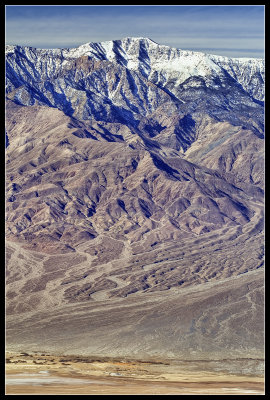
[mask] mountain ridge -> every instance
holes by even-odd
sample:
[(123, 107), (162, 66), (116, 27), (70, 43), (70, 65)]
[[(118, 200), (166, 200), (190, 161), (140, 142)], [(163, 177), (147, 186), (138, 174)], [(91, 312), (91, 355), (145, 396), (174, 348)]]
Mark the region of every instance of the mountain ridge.
[[(169, 61), (171, 57), (178, 59), (181, 55), (181, 62), (187, 62), (191, 56), (191, 64), (197, 59), (198, 64), (204, 62), (204, 67), (198, 71), (204, 74), (204, 68), (210, 67), (219, 71), (219, 65), (224, 65), (228, 73), (232, 73), (239, 76), (235, 63), (238, 64), (238, 69), (243, 64), (251, 65), (249, 69), (249, 74), (253, 69), (260, 74), (264, 68), (264, 63), (263, 59), (254, 59), (232, 58), (221, 56), (209, 55), (205, 53), (182, 50), (163, 45), (158, 44), (149, 39), (141, 38), (132, 38), (128, 37), (121, 40), (117, 40), (93, 43), (90, 42), (75, 48), (51, 49), (48, 50), (44, 49), (39, 50), (35, 48), (23, 46), (6, 46), (8, 53), (20, 50), (27, 53), (36, 52), (42, 56), (49, 55), (56, 55), (69, 58), (77, 58), (84, 55), (88, 55), (98, 59), (116, 60), (118, 55), (120, 60), (130, 69), (141, 68), (145, 73), (145, 68), (142, 68), (138, 62), (135, 62), (127, 56), (133, 48), (137, 53), (140, 58), (140, 51), (142, 60), (148, 52), (157, 53)], [(157, 69), (157, 64), (154, 68)]]
[(74, 47), (50, 48), (40, 48), (31, 46), (19, 45), (12, 45), (6, 44), (6, 53), (13, 51), (16, 48), (26, 48), (30, 50), (40, 50), (44, 52), (46, 51), (50, 51), (58, 53), (64, 50), (75, 50), (79, 48), (85, 48), (92, 44), (93, 45), (99, 45), (103, 43), (109, 43), (131, 41), (141, 41), (153, 44), (162, 47), (166, 47), (175, 50), (192, 53), (206, 54), (222, 59), (220, 60), (226, 59), (239, 60), (243, 61), (254, 60), (260, 61), (265, 59), (261, 58), (251, 57), (234, 57), (222, 56), (217, 54), (207, 53), (199, 51), (187, 50), (182, 50), (179, 48), (163, 44), (159, 44), (152, 39), (147, 37), (138, 37), (128, 36), (121, 39), (108, 40), (104, 41), (96, 42), (87, 42), (78, 46)]

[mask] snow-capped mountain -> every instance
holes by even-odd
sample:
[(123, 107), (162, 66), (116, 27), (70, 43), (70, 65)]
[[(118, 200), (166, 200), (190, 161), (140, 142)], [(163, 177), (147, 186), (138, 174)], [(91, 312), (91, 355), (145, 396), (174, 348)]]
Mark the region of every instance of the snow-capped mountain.
[[(39, 49), (17, 46), (6, 46), (6, 76), (8, 97), (21, 105), (43, 104), (60, 109), (68, 115), (83, 120), (92, 120), (124, 123), (137, 134), (143, 132), (146, 136), (155, 137), (164, 129), (164, 119), (170, 117), (175, 136), (169, 145), (176, 149), (186, 150), (194, 139), (193, 125), (192, 119), (196, 119), (195, 115), (206, 114), (219, 121), (228, 121), (235, 125), (242, 125), (255, 131), (262, 136), (263, 132), (264, 65), (263, 60), (253, 59), (233, 59), (196, 52), (185, 51), (158, 44), (149, 39), (141, 38), (126, 38), (122, 40), (116, 40), (97, 43), (88, 43), (73, 49)], [(163, 132), (162, 142), (167, 140)]]
[[(263, 75), (263, 60), (251, 59), (233, 59), (161, 46), (149, 39), (141, 38), (124, 38), (126, 39), (94, 43), (88, 43), (73, 49), (57, 49), (47, 50), (16, 46), (7, 46), (6, 60), (7, 98), (17, 105), (40, 106), (61, 111), (72, 120), (64, 123), (74, 129), (73, 135), (82, 138), (90, 138), (96, 141), (117, 142), (139, 151), (146, 151), (149, 163), (169, 174), (172, 179), (189, 180), (195, 164), (200, 168), (206, 166), (223, 174), (233, 171), (230, 182), (241, 186), (243, 182), (263, 186), (262, 160), (262, 140), (264, 136)], [(13, 125), (9, 119), (6, 144), (17, 151), (17, 146), (23, 145), (33, 138), (23, 139), (20, 135), (12, 139)], [(185, 157), (189, 164), (181, 164), (180, 172), (169, 161), (170, 157)], [(77, 150), (73, 153), (68, 145), (62, 156), (77, 159)], [(247, 193), (262, 195), (259, 189), (252, 186), (247, 189)], [(137, 159), (131, 161), (132, 169), (136, 170)], [(31, 106), (24, 117), (29, 121)], [(63, 117), (50, 111), (56, 120)], [(89, 157), (81, 153), (78, 160)], [(15, 193), (12, 188), (10, 200)], [(205, 194), (210, 189), (203, 187)], [(43, 154), (37, 163), (44, 158)]]
[(36, 346), (43, 351), (66, 351), (67, 346), (73, 352), (110, 355), (131, 354), (155, 357), (159, 354), (185, 360), (192, 356), (196, 360), (212, 359), (253, 360), (263, 357), (263, 333), (264, 179), (264, 61), (256, 59), (234, 59), (162, 46), (146, 38), (127, 38), (120, 40), (85, 44), (77, 48), (49, 50), (18, 46), (7, 46), (6, 53), (6, 163), (7, 313), (9, 317), (9, 342), (27, 351)]
[(175, 85), (179, 85), (192, 76), (200, 76), (204, 78), (212, 76), (216, 77), (222, 76), (226, 73), (242, 85), (245, 90), (259, 100), (263, 100), (264, 63), (263, 59), (247, 58), (231, 58), (190, 51), (182, 50), (159, 44), (147, 38), (132, 38), (128, 37), (121, 40), (106, 41), (98, 43), (87, 43), (75, 48), (45, 50), (18, 46), (6, 46), (8, 64), (15, 70), (20, 78), (25, 74), (37, 78), (50, 78), (61, 71), (72, 59), (76, 59), (82, 56), (86, 56), (98, 60), (107, 60), (125, 67), (130, 70), (138, 71), (152, 82), (157, 84), (164, 85), (171, 79), (175, 79)]

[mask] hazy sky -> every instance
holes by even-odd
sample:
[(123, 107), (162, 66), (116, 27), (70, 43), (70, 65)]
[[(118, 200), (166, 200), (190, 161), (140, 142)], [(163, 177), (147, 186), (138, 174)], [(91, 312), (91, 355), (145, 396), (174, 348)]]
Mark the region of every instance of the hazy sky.
[(149, 37), (159, 44), (163, 44), (178, 48), (223, 55), (231, 57), (264, 57), (264, 6), (222, 6), (185, 6), (179, 5), (167, 6), (157, 5), (141, 6), (137, 5), (131, 6), (111, 6), (107, 5), (99, 6), (57, 6), (6, 6), (6, 44), (15, 44), (43, 48), (74, 47), (89, 42), (97, 42), (108, 40), (120, 39), (128, 36)]

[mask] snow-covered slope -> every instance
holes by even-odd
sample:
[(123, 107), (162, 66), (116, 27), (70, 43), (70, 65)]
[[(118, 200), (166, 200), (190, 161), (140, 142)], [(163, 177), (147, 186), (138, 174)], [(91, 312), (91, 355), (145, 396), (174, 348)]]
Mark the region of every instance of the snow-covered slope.
[(263, 100), (264, 92), (263, 88), (264, 76), (264, 60), (252, 58), (231, 58), (190, 51), (182, 50), (159, 44), (147, 38), (136, 38), (128, 37), (121, 40), (106, 41), (98, 43), (86, 43), (76, 48), (56, 49), (37, 49), (29, 47), (15, 46), (7, 46), (6, 50), (7, 56), (7, 75), (9, 91), (17, 85), (10, 78), (9, 72), (11, 67), (16, 74), (18, 79), (24, 75), (31, 75), (36, 78), (49, 78), (63, 69), (71, 59), (87, 56), (99, 60), (107, 60), (126, 67), (130, 70), (138, 71), (154, 83), (165, 84), (168, 80), (175, 79), (175, 84), (179, 85), (192, 76), (210, 77), (224, 76), (226, 73), (242, 86), (246, 91), (259, 100)]

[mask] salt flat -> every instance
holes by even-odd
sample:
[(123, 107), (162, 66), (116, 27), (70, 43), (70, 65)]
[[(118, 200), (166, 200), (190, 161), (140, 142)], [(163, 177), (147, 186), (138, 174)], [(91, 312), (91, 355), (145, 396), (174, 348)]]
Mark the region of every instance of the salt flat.
[(57, 356), (46, 354), (7, 353), (6, 370), (6, 394), (181, 394), (263, 394), (264, 388), (263, 377), (259, 376), (216, 373), (207, 370), (207, 362), (200, 366), (196, 362), (175, 364), (168, 362), (150, 362), (134, 360), (112, 359), (96, 359), (84, 357)]

